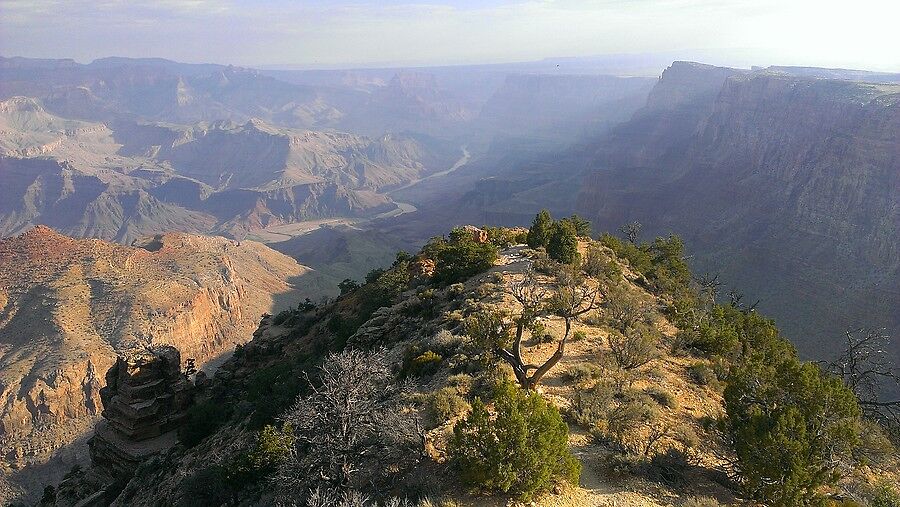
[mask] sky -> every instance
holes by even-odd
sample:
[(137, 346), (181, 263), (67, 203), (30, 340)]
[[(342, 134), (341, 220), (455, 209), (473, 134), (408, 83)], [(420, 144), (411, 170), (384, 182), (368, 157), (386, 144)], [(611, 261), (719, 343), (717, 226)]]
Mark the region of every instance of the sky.
[(668, 53), (705, 56), (710, 63), (740, 66), (780, 64), (851, 68), (900, 72), (900, 0), (477, 0), (371, 1), (321, 0), (0, 0), (0, 55), (73, 59), (85, 63), (104, 56), (157, 57), (192, 63), (208, 62), (246, 66), (311, 68), (516, 62), (547, 58), (619, 54)]

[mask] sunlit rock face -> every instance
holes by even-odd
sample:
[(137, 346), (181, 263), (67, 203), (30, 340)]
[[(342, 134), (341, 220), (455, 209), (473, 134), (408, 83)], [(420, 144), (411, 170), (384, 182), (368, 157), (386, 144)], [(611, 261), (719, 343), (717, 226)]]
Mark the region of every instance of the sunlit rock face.
[[(110, 413), (129, 413), (125, 407), (111, 408), (101, 400), (105, 374), (119, 357), (162, 345), (176, 346), (184, 360), (191, 358), (200, 366), (233, 350), (236, 345), (249, 340), (262, 315), (294, 298), (291, 282), (309, 271), (295, 261), (256, 242), (174, 233), (153, 236), (136, 241), (134, 246), (124, 246), (99, 240), (76, 240), (41, 225), (17, 237), (0, 240), (0, 376), (2, 401), (0, 444), (5, 465), (16, 468), (45, 462), (56, 451), (89, 432), (105, 408)], [(136, 438), (149, 429), (139, 424), (143, 416), (119, 427), (122, 433)], [(167, 369), (179, 370), (178, 357), (167, 357)], [(139, 361), (132, 366), (122, 366), (119, 370), (140, 372)]]

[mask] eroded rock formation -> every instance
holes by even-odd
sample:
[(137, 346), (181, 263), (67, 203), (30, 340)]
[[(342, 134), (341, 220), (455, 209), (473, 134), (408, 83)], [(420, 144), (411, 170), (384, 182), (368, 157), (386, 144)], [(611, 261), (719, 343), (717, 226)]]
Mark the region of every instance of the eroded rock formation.
[(148, 456), (174, 445), (176, 439), (175, 431), (183, 420), (192, 400), (192, 385), (180, 369), (181, 359), (178, 350), (169, 345), (141, 351), (119, 358), (106, 374), (106, 385), (100, 392), (103, 405), (103, 420), (97, 424), (95, 434), (89, 442), (91, 461), (94, 466), (103, 467), (115, 473), (127, 473)]
[[(145, 238), (130, 248), (98, 240), (74, 240), (45, 227), (37, 227), (18, 237), (0, 241), (0, 450), (5, 477), (0, 478), (0, 499), (19, 492), (26, 480), (2, 483), (59, 454), (57, 450), (88, 434), (100, 416), (104, 372), (114, 365), (118, 357), (159, 345), (171, 345), (180, 349), (182, 359), (193, 358), (199, 367), (219, 358), (250, 338), (261, 316), (295, 300), (293, 283), (308, 271), (304, 266), (258, 243), (174, 233)], [(60, 474), (72, 466), (72, 455), (41, 473), (44, 483), (53, 474)]]

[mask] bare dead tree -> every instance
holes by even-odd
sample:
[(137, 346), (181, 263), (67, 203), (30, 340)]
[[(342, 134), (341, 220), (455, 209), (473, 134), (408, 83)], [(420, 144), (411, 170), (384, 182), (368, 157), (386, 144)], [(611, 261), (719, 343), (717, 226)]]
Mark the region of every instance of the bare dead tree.
[(708, 274), (702, 274), (704, 275), (699, 275), (694, 278), (700, 289), (699, 292), (708, 302), (715, 302), (718, 297), (722, 283), (719, 279), (719, 274), (712, 275)]
[[(556, 286), (552, 293), (540, 286), (532, 271), (525, 274), (525, 278), (513, 287), (512, 294), (522, 309), (514, 319), (516, 326), (516, 332), (510, 348), (499, 346), (495, 351), (500, 358), (510, 365), (521, 387), (528, 390), (534, 389), (541, 380), (564, 356), (566, 344), (570, 336), (573, 321), (578, 317), (597, 308), (599, 301), (599, 288), (591, 287), (581, 275), (573, 270), (563, 269), (557, 277)], [(525, 329), (539, 316), (548, 313), (563, 318), (565, 323), (565, 332), (558, 342), (557, 351), (541, 365), (526, 363), (522, 357), (522, 342)]]
[(380, 479), (385, 470), (383, 463), (401, 463), (419, 456), (414, 449), (420, 441), (414, 419), (404, 407), (400, 396), (407, 386), (395, 379), (382, 352), (364, 352), (356, 350), (346, 350), (326, 357), (319, 369), (316, 381), (308, 379), (311, 393), (298, 399), (294, 406), (281, 418), (294, 428), (296, 444), (290, 456), (282, 463), (277, 475), (278, 483), (290, 494), (304, 493), (311, 488), (320, 486), (337, 491), (349, 491)]
[(738, 309), (745, 313), (750, 313), (754, 311), (761, 301), (757, 300), (752, 304), (748, 306), (743, 303), (744, 293), (731, 289), (728, 294), (730, 307), (731, 306)]
[(642, 225), (639, 221), (634, 221), (627, 224), (622, 225), (618, 230), (625, 236), (627, 240), (633, 244), (636, 244), (637, 239), (639, 236), (642, 229)]
[(900, 428), (900, 399), (892, 400), (883, 400), (883, 394), (892, 388), (896, 389), (900, 388), (900, 374), (894, 366), (890, 355), (891, 345), (891, 337), (881, 330), (859, 328), (845, 332), (846, 347), (839, 357), (828, 365), (828, 369), (841, 378), (847, 387), (855, 393), (864, 415), (895, 429)]
[(625, 370), (632, 370), (648, 364), (658, 356), (657, 345), (657, 338), (652, 335), (646, 327), (642, 329), (636, 328), (628, 328), (624, 333), (610, 333), (609, 340), (611, 353), (618, 366)]

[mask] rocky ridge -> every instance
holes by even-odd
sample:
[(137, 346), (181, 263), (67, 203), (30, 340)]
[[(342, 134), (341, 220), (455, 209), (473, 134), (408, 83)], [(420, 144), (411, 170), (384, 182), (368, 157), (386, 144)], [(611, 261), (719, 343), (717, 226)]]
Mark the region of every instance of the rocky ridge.
[(0, 376), (2, 401), (0, 447), (6, 472), (45, 462), (59, 449), (90, 430), (100, 414), (104, 373), (115, 363), (117, 356), (151, 346), (172, 345), (201, 365), (215, 360), (249, 338), (261, 315), (281, 306), (307, 269), (289, 258), (255, 242), (173, 233), (146, 238), (128, 247), (97, 240), (74, 240), (41, 225), (17, 237), (0, 240)]

